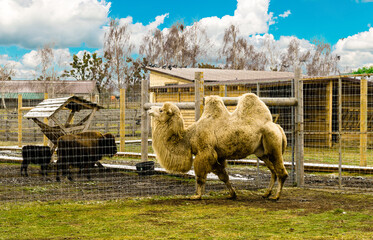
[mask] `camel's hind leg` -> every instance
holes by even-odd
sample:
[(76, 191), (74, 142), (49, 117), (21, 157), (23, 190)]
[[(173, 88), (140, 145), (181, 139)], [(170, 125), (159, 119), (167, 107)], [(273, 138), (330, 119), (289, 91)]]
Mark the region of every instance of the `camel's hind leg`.
[(236, 199), (237, 197), (235, 190), (232, 186), (230, 181), (229, 180), (229, 176), (225, 168), (225, 163), (219, 164), (221, 163), (218, 163), (214, 165), (213, 173), (217, 175), (221, 181), (223, 181), (226, 185), (229, 191), (230, 197), (228, 198), (232, 199)]
[(276, 178), (277, 178), (275, 169), (272, 163), (269, 159), (268, 156), (262, 156), (264, 157), (260, 157), (260, 160), (264, 161), (264, 162), (271, 172), (271, 177), (269, 185), (266, 191), (263, 195), (262, 197), (265, 198), (270, 198), (268, 197), (272, 194), (272, 190), (275, 184)]
[[(267, 126), (264, 133), (263, 138), (263, 143), (265, 158), (263, 158), (270, 170), (272, 174), (271, 179), (270, 186), (268, 190), (269, 191), (273, 188), (273, 185), (277, 177), (278, 182), (278, 186), (277, 191), (275, 196), (270, 199), (277, 200), (280, 198), (281, 192), (285, 181), (288, 176), (288, 174), (284, 166), (283, 159), (283, 154), (286, 147), (286, 136), (282, 129), (279, 125), (272, 125)], [(270, 192), (265, 193), (269, 193), (268, 196), (270, 195)]]
[(275, 200), (278, 200), (280, 197), (284, 183), (288, 176), (287, 170), (286, 169), (283, 163), (283, 158), (281, 153), (278, 153), (277, 156), (270, 157), (270, 161), (273, 162), (273, 165), (277, 176), (278, 184), (276, 195), (271, 199)]

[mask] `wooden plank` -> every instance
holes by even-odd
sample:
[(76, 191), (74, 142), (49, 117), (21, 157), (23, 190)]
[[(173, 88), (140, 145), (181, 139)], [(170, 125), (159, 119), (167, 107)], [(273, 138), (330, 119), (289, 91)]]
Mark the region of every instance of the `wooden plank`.
[[(268, 106), (297, 106), (298, 102), (296, 98), (259, 98)], [(236, 106), (238, 102), (239, 98), (240, 97), (223, 97), (224, 104), (227, 106)]]
[(93, 108), (92, 111), (87, 120), (84, 124), (83, 122), (84, 127), (82, 131), (84, 132), (85, 131), (88, 129), (95, 114), (98, 109), (99, 108)]

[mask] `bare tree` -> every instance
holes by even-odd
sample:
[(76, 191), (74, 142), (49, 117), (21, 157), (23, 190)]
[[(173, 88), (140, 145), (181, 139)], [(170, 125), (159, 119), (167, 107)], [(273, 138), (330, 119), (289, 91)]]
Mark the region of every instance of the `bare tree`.
[(145, 57), (148, 61), (148, 62), (152, 64), (156, 64), (161, 66), (165, 64), (166, 63), (164, 58), (163, 57), (163, 45), (164, 37), (162, 32), (158, 29), (157, 29), (152, 32), (150, 32), (143, 38), (142, 43), (139, 48), (139, 53)]
[(320, 40), (314, 40), (315, 47), (315, 51), (311, 54), (309, 63), (306, 65), (307, 69), (307, 74), (310, 76), (326, 76), (332, 74), (336, 74), (338, 71), (338, 64), (339, 58), (338, 56), (331, 53), (331, 49), (330, 44), (324, 42)]
[(45, 81), (50, 80), (55, 80), (56, 76), (56, 72), (53, 65), (54, 59), (54, 55), (52, 47), (53, 47), (53, 44), (45, 44), (42, 48), (38, 49), (37, 55), (40, 60), (40, 64), (39, 66), (41, 71), (41, 75), (39, 76), (37, 80)]
[(110, 66), (111, 74), (112, 78), (117, 80), (117, 87), (127, 89), (128, 82), (126, 82), (126, 78), (124, 76), (128, 70), (128, 65), (126, 61), (130, 56), (134, 46), (130, 42), (130, 32), (127, 24), (122, 25), (121, 26), (117, 20), (111, 19), (108, 32), (105, 33), (104, 42), (104, 57), (107, 59)]
[(226, 29), (223, 40), (223, 47), (221, 51), (220, 56), (225, 58), (225, 67), (228, 68), (235, 69), (258, 70), (264, 70), (267, 63), (267, 59), (265, 53), (258, 51), (252, 44), (248, 44), (247, 40), (242, 37), (239, 37), (239, 29), (234, 25), (232, 25)]
[(210, 43), (205, 30), (200, 25), (197, 21), (191, 26), (186, 28), (182, 23), (175, 22), (165, 34), (157, 29), (144, 37), (139, 49), (139, 53), (143, 55), (152, 65), (155, 64), (159, 66), (183, 66), (181, 67), (189, 66), (196, 67), (199, 59), (206, 56), (208, 47)]
[(6, 64), (4, 65), (0, 65), (0, 72), (1, 88), (2, 102), (3, 108), (7, 110), (7, 108), (5, 100), (5, 86), (4, 81), (8, 81), (12, 79), (10, 78), (15, 75), (14, 66), (10, 64)]
[(293, 38), (290, 42), (288, 46), (287, 52), (281, 56), (281, 64), (280, 71), (293, 71), (294, 67), (301, 66), (301, 63), (306, 63), (310, 56), (310, 51), (302, 52), (301, 53), (299, 40), (295, 38)]
[(238, 28), (234, 25), (230, 25), (225, 31), (223, 39), (223, 45), (222, 49), (220, 53), (220, 57), (225, 58), (225, 66), (226, 68), (239, 69), (239, 60), (237, 59), (238, 54), (241, 49), (240, 45), (244, 43), (241, 40), (241, 44), (239, 42), (239, 38), (238, 36), (239, 32)]
[(263, 52), (266, 56), (267, 61), (267, 65), (271, 71), (279, 71), (281, 66), (281, 64), (280, 60), (281, 60), (280, 56), (281, 56), (279, 48), (276, 46), (275, 41), (272, 37), (271, 39), (271, 35), (266, 34), (264, 37), (263, 43), (262, 44)]
[(211, 44), (207, 36), (206, 30), (201, 26), (200, 22), (196, 21), (194, 24), (185, 31), (185, 37), (186, 41), (188, 44), (189, 48), (187, 51), (187, 55), (189, 58), (189, 63), (193, 68), (196, 67), (199, 59), (205, 57), (207, 54), (207, 48), (208, 50)]
[(183, 24), (178, 22), (172, 25), (165, 37), (165, 40), (163, 46), (164, 58), (167, 59), (167, 63), (170, 65), (174, 65), (183, 66), (188, 65), (188, 47), (185, 36), (184, 32), (185, 28)]
[(58, 71), (58, 68), (60, 68), (59, 63), (56, 63), (54, 57), (55, 59), (53, 48), (53, 43), (48, 43), (43, 46), (43, 47), (38, 49), (36, 57), (37, 57), (40, 62), (40, 63), (36, 69), (40, 69), (41, 74), (40, 75), (37, 79), (39, 81), (43, 81), (44, 92), (48, 93), (50, 97), (54, 97), (54, 86), (50, 84), (51, 81), (55, 81), (60, 79)]

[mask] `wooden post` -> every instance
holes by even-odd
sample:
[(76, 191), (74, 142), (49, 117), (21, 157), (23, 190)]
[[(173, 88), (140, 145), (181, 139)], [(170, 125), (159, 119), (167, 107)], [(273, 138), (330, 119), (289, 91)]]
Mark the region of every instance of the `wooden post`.
[[(49, 142), (48, 138), (44, 135), (43, 136), (43, 145), (46, 146), (47, 146)], [(47, 99), (48, 99), (48, 93), (44, 93), (44, 100)], [(49, 119), (45, 118), (43, 119), (44, 123), (48, 125), (48, 120)], [(72, 119), (71, 120), (72, 122)]]
[[(154, 92), (150, 92), (149, 95), (149, 99), (150, 103), (155, 103), (156, 101), (156, 93)], [(154, 126), (154, 122), (151, 116), (150, 118), (150, 127), (152, 131), (151, 133), (153, 137)]]
[(120, 89), (120, 152), (125, 152), (125, 89)]
[(332, 146), (332, 117), (333, 109), (332, 111), (333, 95), (333, 81), (331, 80), (328, 81), (326, 88), (326, 113), (327, 131), (328, 132), (327, 143), (328, 147), (331, 148)]
[(22, 147), (22, 106), (23, 108), (22, 103), (22, 95), (20, 94), (18, 94), (18, 147)]
[(195, 72), (195, 121), (198, 121), (203, 111), (203, 101), (202, 103), (204, 96), (204, 87), (203, 72)]
[(295, 92), (295, 97), (297, 98), (298, 104), (296, 109), (295, 122), (295, 128), (296, 133), (295, 135), (296, 141), (295, 145), (296, 151), (295, 150), (296, 167), (296, 183), (298, 187), (304, 187), (304, 139), (303, 110), (303, 83), (300, 78), (301, 78), (301, 68), (297, 67), (294, 74)]
[(226, 89), (226, 85), (219, 85), (219, 96), (223, 97), (227, 97), (226, 94), (227, 94)]
[(145, 103), (149, 103), (149, 97), (148, 86), (149, 82), (147, 79), (143, 79), (141, 87), (141, 157), (142, 161), (147, 161), (148, 159), (148, 140), (149, 130), (148, 113), (144, 108)]
[(339, 172), (339, 188), (343, 187), (342, 186), (342, 80), (340, 77), (338, 80), (338, 128), (339, 154), (339, 168), (338, 166)]
[(367, 106), (368, 101), (368, 97), (367, 93), (368, 93), (367, 79), (361, 79), (360, 88), (360, 166), (367, 166), (367, 116), (368, 104)]

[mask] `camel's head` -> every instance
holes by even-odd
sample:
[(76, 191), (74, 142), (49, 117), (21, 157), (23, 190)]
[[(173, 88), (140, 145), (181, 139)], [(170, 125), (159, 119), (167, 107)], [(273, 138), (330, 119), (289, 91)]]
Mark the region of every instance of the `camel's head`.
[(161, 107), (157, 107), (155, 106), (151, 107), (149, 111), (148, 112), (150, 116), (154, 117), (154, 119), (161, 122), (165, 122), (172, 117), (176, 115), (177, 116), (179, 117), (181, 113), (180, 112), (179, 108), (175, 105), (171, 103), (166, 103)]
[(183, 135), (185, 130), (184, 129), (184, 122), (179, 108), (175, 105), (171, 103), (166, 103), (161, 107), (153, 107), (148, 111), (150, 116), (152, 116), (156, 123), (156, 125), (165, 127), (168, 131), (169, 132), (173, 133), (171, 134), (179, 137), (177, 138), (182, 138)]

